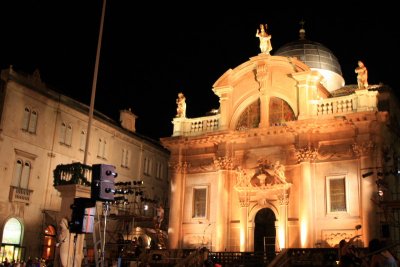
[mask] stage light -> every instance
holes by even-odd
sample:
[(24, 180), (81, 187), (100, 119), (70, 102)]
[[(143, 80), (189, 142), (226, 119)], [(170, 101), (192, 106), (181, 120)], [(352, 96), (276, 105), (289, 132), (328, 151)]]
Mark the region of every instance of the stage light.
[(383, 190), (378, 190), (378, 195), (381, 197), (383, 197), (384, 193)]

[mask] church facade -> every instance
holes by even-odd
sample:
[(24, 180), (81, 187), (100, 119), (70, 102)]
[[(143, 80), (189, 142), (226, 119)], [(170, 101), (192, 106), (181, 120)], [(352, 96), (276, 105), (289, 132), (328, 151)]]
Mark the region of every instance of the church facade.
[[(275, 252), (285, 248), (335, 247), (341, 240), (360, 234), (359, 245), (367, 245), (369, 240), (376, 237), (399, 241), (399, 233), (392, 218), (398, 216), (398, 207), (386, 204), (396, 202), (395, 196), (398, 191), (398, 171), (397, 160), (399, 148), (398, 135), (398, 104), (389, 87), (384, 85), (370, 85), (360, 88), (356, 85), (345, 85), (339, 64), (331, 51), (321, 44), (307, 40), (302, 28), (299, 40), (281, 48), (273, 55), (265, 48), (257, 55), (233, 69), (228, 69), (214, 84), (212, 90), (219, 98), (220, 106), (215, 114), (197, 118), (178, 116), (173, 119), (174, 130), (172, 136), (160, 139), (162, 143), (171, 153), (170, 164), (171, 186), (169, 228), (169, 248), (187, 248), (206, 247), (214, 251), (258, 251)], [(315, 61), (315, 54), (321, 55)]]

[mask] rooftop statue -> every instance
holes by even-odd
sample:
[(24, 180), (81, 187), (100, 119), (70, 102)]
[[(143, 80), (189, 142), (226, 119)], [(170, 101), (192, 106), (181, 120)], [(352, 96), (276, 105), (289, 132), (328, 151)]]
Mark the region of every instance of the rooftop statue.
[(179, 93), (178, 94), (178, 98), (176, 99), (177, 107), (177, 113), (176, 117), (182, 118), (186, 118), (186, 103), (185, 101), (186, 99), (183, 93), (181, 92)]
[(259, 38), (260, 42), (260, 47), (261, 53), (270, 54), (268, 53), (272, 50), (271, 39), (272, 36), (270, 35), (266, 32), (267, 26), (267, 24), (265, 24), (265, 28), (263, 24), (260, 24), (260, 29), (257, 29), (256, 36), (257, 37)]
[(358, 62), (358, 66), (355, 70), (355, 73), (357, 73), (357, 77), (358, 87), (360, 89), (366, 89), (368, 86), (368, 73), (367, 69), (362, 61), (359, 60)]

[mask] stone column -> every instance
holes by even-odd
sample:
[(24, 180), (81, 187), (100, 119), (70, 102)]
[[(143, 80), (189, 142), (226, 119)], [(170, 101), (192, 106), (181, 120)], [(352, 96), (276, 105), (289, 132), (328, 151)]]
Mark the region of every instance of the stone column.
[(240, 192), (239, 195), (239, 200), (241, 208), (240, 225), (240, 252), (244, 252), (249, 250), (248, 237), (248, 224), (247, 226), (248, 218), (248, 209), (250, 202), (250, 197), (249, 192), (245, 191), (246, 192)]
[(184, 193), (184, 183), (186, 172), (187, 166), (187, 162), (180, 162), (170, 167), (172, 171), (171, 184), (170, 205), (169, 218), (168, 241), (168, 249), (180, 249), (181, 229), (182, 209)]
[[(71, 204), (73, 204), (75, 198), (90, 198), (91, 191), (91, 187), (85, 186), (72, 184), (70, 185), (62, 185), (54, 187), (61, 193), (62, 202), (61, 200), (60, 218), (61, 218), (58, 224), (60, 224), (62, 219), (65, 218), (70, 222), (72, 212), (71, 208)], [(67, 247), (68, 254), (66, 257), (67, 261), (65, 266), (61, 265), (61, 262), (56, 257), (55, 263), (56, 267), (58, 266), (67, 267), (80, 267), (82, 262), (83, 256), (83, 248), (85, 235), (81, 234), (69, 233), (69, 238), (66, 239), (69, 244), (61, 244)]]
[(286, 188), (284, 192), (278, 196), (279, 208), (279, 221), (280, 221), (277, 233), (277, 239), (279, 243), (279, 250), (282, 248), (287, 248), (288, 246), (288, 241), (289, 239), (287, 226), (288, 228), (288, 204), (289, 202), (288, 195), (286, 192)]

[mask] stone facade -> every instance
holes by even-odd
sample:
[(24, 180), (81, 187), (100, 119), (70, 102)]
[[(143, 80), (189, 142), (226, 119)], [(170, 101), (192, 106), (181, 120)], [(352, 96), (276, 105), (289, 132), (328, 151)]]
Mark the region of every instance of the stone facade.
[[(205, 246), (215, 251), (279, 251), (284, 248), (334, 247), (342, 239), (361, 234), (360, 245), (366, 245), (371, 238), (381, 236), (381, 221), (390, 224), (389, 219), (384, 218), (381, 203), (383, 198), (394, 198), (388, 191), (385, 196), (378, 196), (377, 181), (385, 179), (397, 193), (397, 159), (399, 144), (397, 140), (398, 126), (398, 103), (390, 89), (382, 85), (371, 85), (366, 89), (358, 91), (357, 86), (346, 86), (330, 92), (323, 85), (324, 78), (318, 71), (313, 70), (296, 58), (259, 54), (240, 65), (225, 72), (214, 84), (212, 90), (219, 98), (220, 105), (218, 114), (196, 118), (175, 118), (173, 136), (160, 139), (163, 145), (171, 151), (171, 194), (169, 242), (170, 248), (192, 248)], [(393, 231), (390, 236), (398, 239), (398, 234)]]

